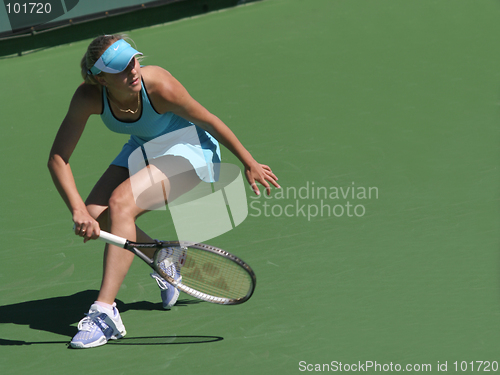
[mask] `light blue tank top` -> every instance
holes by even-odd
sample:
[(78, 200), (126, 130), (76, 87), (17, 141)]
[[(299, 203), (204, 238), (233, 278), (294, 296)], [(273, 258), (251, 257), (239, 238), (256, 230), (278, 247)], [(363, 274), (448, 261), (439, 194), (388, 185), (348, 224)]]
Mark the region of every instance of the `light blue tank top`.
[[(212, 169), (213, 163), (220, 163), (221, 159), (219, 144), (215, 138), (204, 130), (181, 117), (169, 112), (160, 115), (153, 107), (143, 81), (141, 91), (142, 111), (138, 120), (130, 122), (119, 121), (111, 111), (105, 89), (103, 92), (103, 110), (101, 118), (105, 125), (111, 130), (118, 133), (131, 134), (130, 138), (112, 164), (128, 168), (130, 155), (136, 149), (158, 137), (180, 129), (195, 126), (198, 137), (192, 145), (186, 138), (186, 142), (180, 142), (175, 148), (170, 144), (165, 146), (164, 150), (152, 157), (159, 157), (165, 155), (174, 155), (181, 156), (189, 160), (202, 180), (212, 182), (218, 179), (218, 175), (213, 173)], [(201, 161), (198, 147), (201, 147), (203, 156)]]
[[(139, 119), (135, 121), (129, 122), (118, 120), (111, 111), (108, 100), (106, 90), (102, 89), (103, 97), (103, 111), (101, 115), (101, 119), (110, 130), (114, 132), (133, 135), (131, 137), (141, 145), (157, 137), (165, 134), (188, 126), (192, 126), (193, 124), (171, 112), (160, 114), (154, 109), (152, 105), (145, 87), (144, 82), (142, 82), (141, 89), (142, 111)], [(203, 139), (207, 137), (206, 132), (198, 128), (198, 133), (201, 137), (200, 140), (203, 144)]]

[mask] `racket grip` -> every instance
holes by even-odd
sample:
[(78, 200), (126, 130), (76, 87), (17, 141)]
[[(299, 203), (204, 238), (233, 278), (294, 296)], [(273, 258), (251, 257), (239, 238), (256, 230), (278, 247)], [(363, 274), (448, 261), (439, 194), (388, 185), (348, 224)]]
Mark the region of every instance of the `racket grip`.
[(107, 243), (123, 248), (125, 247), (127, 241), (126, 239), (101, 230), (100, 229), (100, 234), (99, 239)]
[[(127, 240), (123, 238), (104, 231), (100, 229), (100, 234), (99, 239), (107, 243), (120, 247), (125, 248), (125, 246), (127, 242)], [(76, 225), (73, 226), (73, 232), (75, 229)]]

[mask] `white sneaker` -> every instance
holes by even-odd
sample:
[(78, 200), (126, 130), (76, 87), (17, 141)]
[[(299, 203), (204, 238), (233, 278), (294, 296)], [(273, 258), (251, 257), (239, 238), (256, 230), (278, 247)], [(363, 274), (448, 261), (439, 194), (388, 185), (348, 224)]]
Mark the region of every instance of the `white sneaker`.
[(104, 308), (94, 303), (86, 315), (78, 324), (78, 328), (79, 332), (74, 336), (70, 344), (74, 348), (90, 348), (100, 346), (106, 344), (109, 339), (118, 339), (123, 337), (126, 335), (126, 331), (117, 308), (113, 306), (113, 311)]
[[(174, 248), (166, 248), (162, 249), (158, 257), (159, 267), (168, 275), (172, 277), (173, 276), (175, 280), (181, 280), (180, 269), (179, 259), (174, 260)], [(163, 308), (167, 310), (171, 309), (171, 307), (175, 305), (179, 296), (179, 290), (160, 276), (158, 273), (154, 272), (149, 275), (155, 279), (161, 290), (161, 296), (163, 304)], [(178, 258), (184, 258), (182, 256)]]
[(175, 305), (179, 296), (179, 290), (162, 278), (158, 273), (155, 272), (150, 274), (151, 277), (155, 279), (157, 283), (161, 290), (161, 296), (163, 304), (163, 308), (167, 310), (171, 309), (171, 307)]

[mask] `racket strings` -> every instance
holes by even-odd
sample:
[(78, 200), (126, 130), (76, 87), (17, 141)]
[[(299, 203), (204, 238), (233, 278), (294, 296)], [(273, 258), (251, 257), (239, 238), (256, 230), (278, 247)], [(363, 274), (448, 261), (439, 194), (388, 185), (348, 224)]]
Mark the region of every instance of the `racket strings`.
[(207, 294), (218, 297), (236, 299), (245, 297), (251, 288), (252, 284), (251, 278), (245, 270), (241, 266), (229, 259), (220, 255), (194, 248), (189, 248), (186, 255), (185, 263), (181, 269), (182, 283), (187, 286)]
[(220, 253), (189, 245), (187, 246), (171, 246), (159, 250), (155, 256), (156, 271), (166, 280), (181, 290), (196, 297), (218, 303), (227, 303), (231, 301), (246, 300), (253, 291), (254, 282), (252, 277), (245, 267), (247, 267), (242, 261), (234, 260), (224, 252)]

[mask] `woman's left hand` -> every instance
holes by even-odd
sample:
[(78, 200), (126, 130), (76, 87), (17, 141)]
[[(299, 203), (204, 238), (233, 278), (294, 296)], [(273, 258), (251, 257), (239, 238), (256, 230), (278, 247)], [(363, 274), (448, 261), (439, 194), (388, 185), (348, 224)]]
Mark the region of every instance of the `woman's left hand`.
[(245, 168), (245, 174), (248, 181), (256, 195), (260, 195), (260, 191), (256, 183), (258, 182), (265, 187), (268, 195), (271, 193), (271, 188), (268, 182), (269, 182), (277, 188), (281, 188), (277, 181), (278, 179), (269, 166), (261, 164), (256, 162)]

